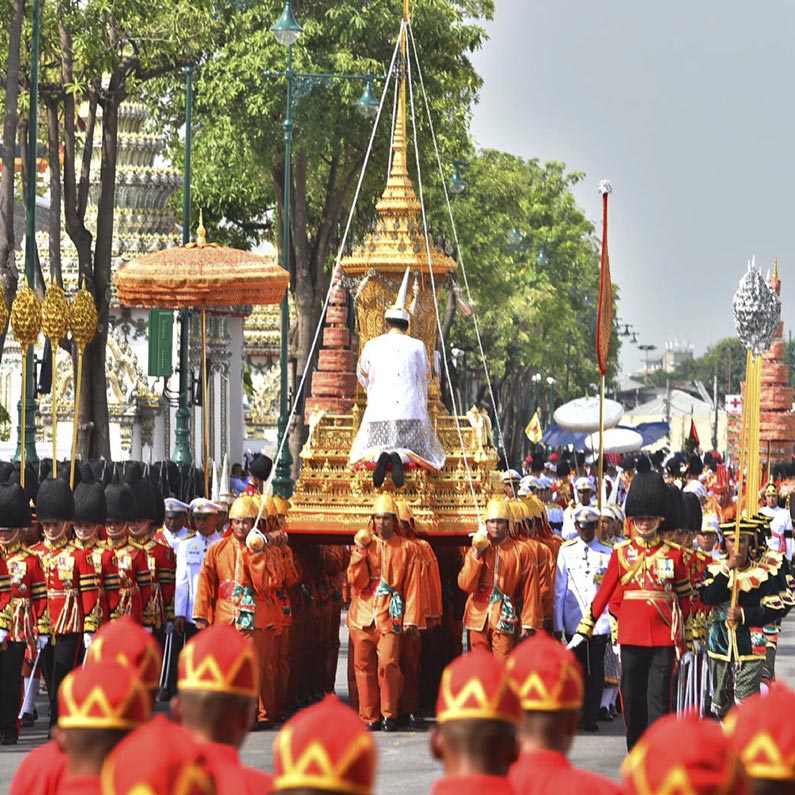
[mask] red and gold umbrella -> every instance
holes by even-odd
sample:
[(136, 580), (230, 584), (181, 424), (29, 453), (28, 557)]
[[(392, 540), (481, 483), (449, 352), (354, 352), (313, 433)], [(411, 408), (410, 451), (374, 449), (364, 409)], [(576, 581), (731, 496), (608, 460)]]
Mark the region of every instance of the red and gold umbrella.
[(115, 273), (114, 282), (120, 304), (148, 308), (185, 308), (202, 309), (202, 385), (205, 491), (208, 485), (208, 436), (206, 352), (206, 312), (208, 308), (244, 305), (273, 305), (281, 302), (289, 285), (289, 273), (279, 266), (273, 256), (254, 253), (207, 242), (205, 229), (201, 220), (197, 232), (197, 242), (153, 252), (126, 263)]

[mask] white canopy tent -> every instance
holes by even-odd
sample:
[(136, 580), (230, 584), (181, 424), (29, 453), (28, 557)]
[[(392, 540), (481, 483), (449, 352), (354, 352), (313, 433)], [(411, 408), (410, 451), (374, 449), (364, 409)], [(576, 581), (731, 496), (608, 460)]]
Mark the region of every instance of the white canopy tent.
[[(715, 420), (715, 409), (713, 404), (695, 397), (684, 391), (673, 389), (652, 400), (628, 410), (622, 420), (623, 424), (634, 426), (642, 422), (668, 421), (670, 425), (670, 446), (672, 450), (681, 450), (690, 432), (691, 417), (694, 421), (702, 450), (711, 449)], [(724, 451), (727, 447), (727, 419), (725, 410), (719, 408), (717, 414), (717, 450)], [(660, 440), (653, 448), (662, 447), (665, 440)]]

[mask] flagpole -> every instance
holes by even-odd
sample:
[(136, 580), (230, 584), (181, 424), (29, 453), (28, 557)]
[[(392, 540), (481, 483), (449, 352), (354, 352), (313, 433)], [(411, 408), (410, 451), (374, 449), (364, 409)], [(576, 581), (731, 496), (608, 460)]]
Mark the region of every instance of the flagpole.
[(612, 285), (609, 266), (608, 241), (608, 197), (612, 190), (610, 180), (600, 180), (599, 191), (602, 197), (602, 235), (600, 265), (600, 283), (597, 318), (596, 341), (597, 360), (600, 372), (599, 427), (598, 481), (597, 487), (599, 512), (603, 506), (604, 475), (604, 425), (605, 379), (608, 362), (613, 319), (613, 306)]
[(600, 382), (600, 396), (599, 419), (599, 448), (598, 471), (599, 484), (598, 485), (598, 507), (601, 515), (603, 504), (604, 478), (604, 414), (605, 392), (605, 375), (601, 373)]

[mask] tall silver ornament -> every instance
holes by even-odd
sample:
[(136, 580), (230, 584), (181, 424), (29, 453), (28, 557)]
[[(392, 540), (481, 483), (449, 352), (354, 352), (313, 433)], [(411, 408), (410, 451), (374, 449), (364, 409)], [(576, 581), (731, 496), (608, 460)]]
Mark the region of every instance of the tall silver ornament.
[(749, 265), (747, 272), (741, 278), (732, 302), (733, 312), (737, 334), (744, 347), (751, 350), (757, 357), (770, 348), (780, 317), (781, 305), (779, 298), (752, 261)]

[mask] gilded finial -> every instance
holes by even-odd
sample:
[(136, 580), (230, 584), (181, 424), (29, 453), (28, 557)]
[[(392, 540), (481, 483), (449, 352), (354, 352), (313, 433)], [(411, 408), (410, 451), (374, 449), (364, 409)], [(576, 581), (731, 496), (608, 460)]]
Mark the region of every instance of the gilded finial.
[(201, 247), (207, 245), (206, 229), (203, 223), (203, 211), (201, 208), (199, 211), (199, 223), (197, 227), (197, 245)]
[(779, 280), (778, 265), (778, 260), (777, 256), (774, 260), (774, 265), (772, 278), (775, 280)]

